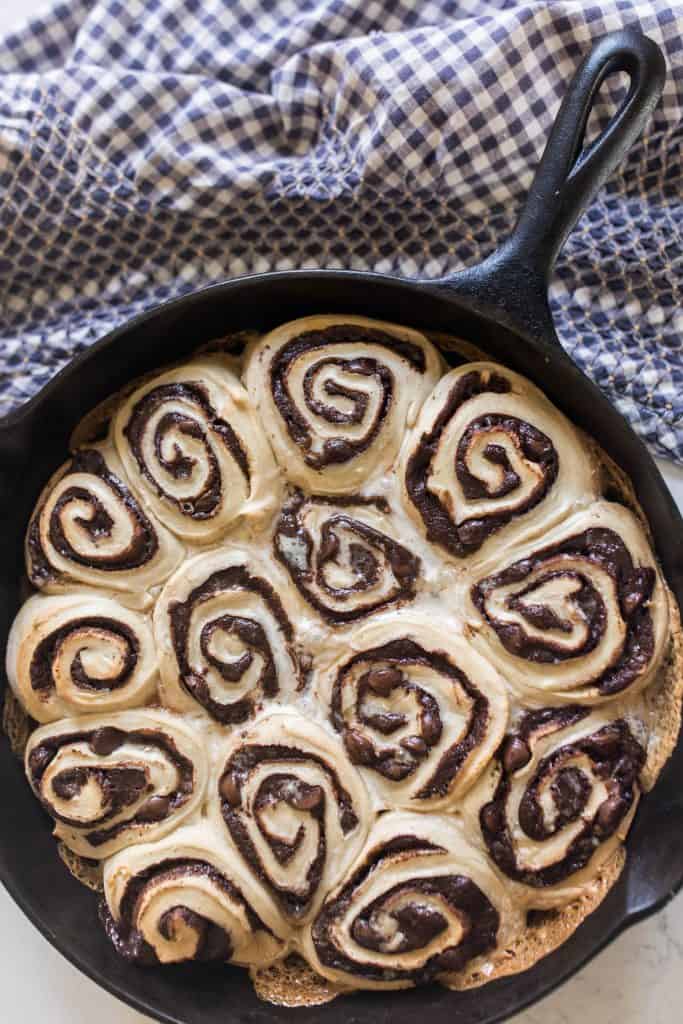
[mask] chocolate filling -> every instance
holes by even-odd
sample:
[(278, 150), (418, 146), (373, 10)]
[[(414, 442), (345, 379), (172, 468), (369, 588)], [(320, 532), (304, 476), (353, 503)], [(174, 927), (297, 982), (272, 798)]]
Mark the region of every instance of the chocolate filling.
[[(413, 852), (419, 855), (442, 852), (442, 848), (413, 836), (402, 836), (373, 851), (335, 898), (325, 903), (312, 927), (312, 937), (319, 961), (328, 968), (373, 981), (387, 982), (408, 980), (416, 985), (428, 983), (441, 973), (459, 971), (474, 958), (494, 948), (500, 921), (499, 914), (481, 889), (469, 878), (456, 874), (417, 879), (398, 883), (367, 905), (354, 919), (351, 928), (352, 939), (364, 949), (398, 957), (407, 952), (413, 953), (424, 948), (447, 929), (447, 921), (440, 907), (447, 905), (458, 919), (463, 932), (460, 942), (429, 957), (419, 968), (405, 969), (380, 962), (358, 962), (338, 947), (334, 925), (346, 916), (358, 890), (370, 875), (376, 875), (394, 855)], [(385, 930), (387, 919), (393, 919), (398, 931), (388, 946)], [(394, 908), (397, 900), (403, 904)], [(409, 896), (409, 902), (400, 899)]]
[[(251, 930), (273, 934), (252, 908), (236, 885), (214, 866), (202, 860), (190, 858), (166, 859), (133, 876), (127, 886), (121, 901), (119, 921), (115, 921), (104, 899), (100, 904), (100, 916), (108, 936), (119, 954), (129, 961), (145, 965), (159, 964), (159, 960), (154, 949), (134, 925), (143, 898), (148, 895), (148, 891), (167, 882), (191, 882), (193, 878), (207, 878), (230, 899), (239, 903), (243, 907)], [(193, 928), (197, 935), (197, 945), (193, 961), (228, 961), (234, 954), (233, 938), (214, 922), (186, 907), (180, 905), (169, 909), (159, 918), (158, 929), (163, 939), (172, 940), (179, 924)]]
[(99, 639), (105, 640), (109, 637), (119, 638), (124, 641), (126, 648), (123, 665), (115, 676), (104, 679), (87, 675), (82, 662), (82, 651), (88, 647), (88, 639), (84, 636), (82, 646), (73, 659), (70, 668), (71, 682), (81, 690), (111, 691), (121, 688), (129, 681), (137, 666), (139, 651), (139, 642), (133, 630), (126, 624), (104, 617), (84, 617), (70, 621), (41, 640), (34, 650), (29, 669), (32, 690), (47, 693), (55, 688), (52, 666), (59, 655), (60, 646), (75, 633), (92, 630)]
[[(334, 508), (362, 508), (374, 504), (386, 513), (389, 508), (383, 500), (348, 496), (342, 501), (316, 497), (306, 498), (298, 491), (283, 508), (275, 533), (274, 548), (276, 556), (287, 568), (295, 584), (307, 602), (329, 622), (338, 623), (351, 622), (400, 600), (412, 600), (421, 565), (420, 560), (399, 543), (358, 518), (339, 512)], [(333, 587), (327, 580), (326, 570), (330, 563), (340, 564), (340, 536), (358, 537), (358, 541), (348, 540), (348, 553), (354, 581), (345, 587)], [(305, 526), (306, 510), (312, 506), (330, 506), (330, 514), (323, 524), (318, 542)], [(390, 590), (373, 597), (373, 592), (386, 572), (392, 573), (394, 584)], [(291, 556), (282, 538), (295, 541), (298, 557)], [(341, 608), (326, 602), (326, 596), (337, 602), (352, 602), (355, 607)], [(365, 596), (366, 600), (359, 605), (354, 599)]]
[[(217, 415), (209, 399), (207, 388), (196, 382), (178, 382), (158, 386), (142, 397), (133, 409), (124, 431), (140, 471), (160, 496), (176, 505), (182, 513), (196, 520), (206, 520), (216, 515), (223, 499), (221, 473), (218, 459), (212, 447), (209, 433), (215, 435), (235, 461), (248, 485), (250, 481), (250, 469), (247, 454), (231, 425)], [(201, 442), (205, 451), (209, 471), (200, 492), (190, 497), (177, 498), (165, 489), (151, 471), (145, 460), (143, 442), (148, 423), (163, 403), (175, 400), (196, 407), (206, 422), (201, 422), (188, 413), (174, 410), (162, 415), (156, 425), (154, 433), (154, 451), (159, 464), (174, 480), (186, 480), (190, 478), (197, 459), (184, 453), (178, 443), (173, 444), (173, 458), (165, 458), (162, 453), (164, 439), (171, 430)]]
[(348, 358), (325, 356), (308, 368), (304, 376), (303, 389), (306, 406), (315, 415), (329, 423), (342, 425), (362, 423), (367, 410), (367, 395), (331, 380), (325, 382), (323, 389), (330, 397), (342, 397), (352, 404), (348, 413), (315, 398), (314, 389), (316, 378), (329, 367), (335, 366), (349, 374), (376, 378), (381, 389), (381, 397), (375, 417), (361, 438), (330, 438), (326, 440), (320, 453), (312, 452), (312, 430), (304, 415), (298, 409), (289, 390), (289, 375), (294, 364), (301, 356), (319, 349), (326, 351), (335, 346), (360, 342), (384, 347), (401, 357), (420, 373), (424, 373), (426, 368), (425, 354), (419, 346), (376, 329), (352, 324), (346, 324), (302, 333), (283, 346), (273, 359), (270, 372), (272, 396), (292, 440), (303, 450), (305, 462), (316, 469), (349, 461), (367, 449), (375, 440), (391, 407), (394, 391), (394, 378), (390, 370), (371, 357)]
[[(161, 820), (184, 805), (194, 792), (194, 769), (191, 761), (180, 752), (172, 739), (160, 732), (146, 729), (131, 731), (111, 730), (115, 735), (110, 743), (105, 729), (93, 729), (47, 737), (30, 752), (27, 768), (30, 783), (44, 807), (53, 819), (79, 831), (93, 848), (100, 846), (127, 830), (148, 822)], [(66, 769), (55, 776), (52, 785), (57, 796), (66, 800), (74, 800), (89, 781), (94, 780), (104, 796), (104, 811), (100, 816), (86, 825), (80, 819), (71, 819), (58, 813), (42, 790), (41, 783), (47, 768), (62, 747), (78, 743), (88, 743), (96, 756), (105, 756), (125, 743), (157, 748), (175, 767), (177, 780), (175, 790), (161, 797), (154, 794), (145, 771), (137, 766), (120, 765), (82, 766)], [(122, 811), (136, 804), (146, 792), (150, 798), (129, 818), (108, 826), (107, 822), (118, 816)]]
[[(185, 601), (172, 603), (169, 608), (171, 638), (183, 687), (212, 717), (222, 724), (237, 724), (245, 721), (252, 714), (259, 691), (266, 697), (275, 697), (279, 689), (276, 666), (266, 633), (259, 624), (247, 618), (225, 614), (204, 626), (200, 638), (200, 648), (208, 664), (228, 683), (239, 682), (252, 663), (255, 653), (261, 657), (263, 666), (253, 694), (228, 703), (216, 700), (211, 694), (206, 678), (206, 669), (194, 669), (188, 659), (188, 637), (192, 615), (196, 606), (227, 590), (244, 590), (259, 596), (264, 602), (280, 628), (293, 660), (293, 665), (297, 664), (291, 645), (294, 638), (293, 630), (279, 598), (269, 583), (260, 577), (252, 576), (244, 566), (238, 565), (215, 572), (203, 583), (192, 590)], [(248, 650), (241, 657), (230, 663), (221, 662), (210, 651), (211, 638), (218, 630), (235, 635)]]
[[(492, 801), (480, 809), (480, 824), (483, 836), (493, 860), (508, 877), (534, 888), (541, 888), (558, 884), (586, 866), (599, 844), (613, 835), (631, 808), (638, 793), (638, 780), (646, 754), (624, 720), (618, 720), (587, 736), (558, 747), (540, 760), (527, 784), (519, 805), (518, 822), (525, 834), (539, 843), (558, 834), (569, 825), (583, 819), (583, 825), (567, 847), (564, 856), (555, 863), (539, 869), (524, 868), (518, 864), (511, 827), (506, 818), (507, 803), (512, 787), (512, 777), (519, 768), (506, 763), (505, 755), (500, 755), (501, 775)], [(540, 737), (564, 729), (586, 718), (591, 711), (578, 707), (568, 707), (561, 709), (549, 709), (527, 714), (521, 722), (518, 734), (511, 738), (529, 747)], [(570, 762), (583, 755), (590, 760), (594, 774), (606, 783), (608, 795), (590, 820), (585, 817), (593, 783), (582, 767)], [(553, 808), (552, 822), (547, 823), (541, 799), (543, 792), (550, 792)], [(507, 740), (500, 750), (509, 750), (511, 739)]]
[(610, 665), (599, 677), (587, 679), (585, 684), (596, 686), (600, 694), (606, 696), (621, 692), (641, 677), (651, 662), (655, 649), (654, 628), (648, 606), (656, 581), (654, 568), (636, 568), (623, 540), (611, 529), (596, 526), (554, 545), (545, 548), (474, 585), (471, 590), (472, 600), (482, 616), (496, 633), (504, 648), (516, 656), (536, 663), (555, 664), (590, 653), (599, 643), (606, 630), (607, 618), (605, 603), (588, 576), (582, 575), (580, 566), (560, 571), (549, 571), (507, 599), (507, 606), (518, 613), (537, 629), (571, 631), (571, 624), (560, 621), (554, 610), (523, 599), (541, 585), (557, 577), (575, 579), (578, 588), (570, 597), (580, 611), (588, 631), (584, 643), (570, 650), (560, 647), (551, 636), (544, 640), (528, 635), (521, 624), (498, 620), (488, 612), (487, 601), (497, 588), (522, 583), (548, 560), (561, 555), (574, 556), (598, 567), (614, 580), (626, 631), (623, 645)]
[(504, 447), (491, 442), (483, 449), (483, 457), (501, 469), (501, 479), (498, 487), (492, 487), (472, 474), (467, 465), (471, 447), (481, 434), (504, 431), (523, 459), (540, 467), (543, 476), (525, 500), (511, 509), (480, 517), (473, 517), (456, 524), (448, 507), (429, 489), (429, 479), (442, 437), (450, 421), (467, 401), (484, 393), (505, 394), (512, 390), (509, 382), (503, 375), (472, 371), (459, 378), (430, 430), (423, 433), (407, 464), (405, 483), (408, 495), (420, 514), (429, 540), (443, 547), (457, 557), (463, 557), (477, 550), (489, 536), (515, 518), (529, 511), (541, 501), (555, 482), (559, 468), (558, 456), (551, 439), (530, 424), (515, 417), (491, 414), (478, 417), (471, 422), (459, 440), (455, 455), (455, 476), (468, 500), (504, 498), (520, 486), (520, 478), (512, 467)]
[(290, 746), (250, 744), (238, 749), (225, 764), (219, 785), (221, 813), (233, 840), (255, 875), (274, 895), (288, 915), (295, 919), (302, 917), (307, 911), (318, 890), (323, 873), (327, 854), (327, 842), (325, 830), (325, 793), (321, 786), (313, 786), (299, 779), (289, 770), (275, 771), (264, 778), (251, 802), (257, 827), (280, 865), (286, 865), (299, 849), (304, 837), (304, 825), (300, 826), (293, 841), (289, 844), (268, 831), (264, 815), (266, 809), (284, 801), (295, 811), (308, 813), (317, 824), (318, 841), (315, 855), (309, 864), (304, 877), (299, 877), (296, 887), (280, 886), (269, 876), (243, 819), (242, 792), (249, 782), (250, 773), (259, 765), (284, 763), (282, 768), (289, 768), (292, 763), (317, 765), (325, 774), (334, 793), (340, 825), (344, 835), (349, 833), (359, 824), (350, 795), (342, 785), (336, 772), (320, 757)]
[[(115, 554), (81, 555), (68, 539), (61, 524), (61, 515), (71, 502), (85, 502), (92, 511), (88, 518), (78, 516), (75, 521), (87, 534), (95, 545), (100, 538), (110, 537), (114, 522), (98, 498), (83, 486), (72, 486), (65, 489), (55, 503), (50, 515), (47, 530), (50, 543), (61, 556), (78, 565), (93, 569), (124, 572), (141, 567), (154, 557), (158, 549), (158, 539), (154, 527), (124, 483), (109, 470), (103, 457), (98, 451), (87, 449), (75, 454), (60, 479), (77, 474), (86, 474), (100, 478), (127, 510), (133, 526), (131, 540), (125, 549)], [(42, 543), (40, 522), (49, 495), (36, 510), (30, 522), (27, 534), (27, 545), (29, 556), (29, 575), (34, 586), (40, 587), (54, 577), (56, 572)]]
[[(392, 781), (400, 781), (410, 775), (441, 737), (442, 725), (438, 703), (431, 695), (409, 680), (410, 667), (417, 664), (429, 667), (462, 688), (472, 701), (469, 719), (463, 736), (443, 753), (430, 779), (415, 795), (420, 800), (445, 795), (469, 756), (484, 739), (489, 719), (489, 701), (442, 652), (428, 651), (407, 637), (358, 653), (339, 669), (332, 692), (330, 718), (334, 727), (342, 736), (349, 756), (353, 763), (370, 767)], [(406, 738), (400, 745), (378, 750), (358, 723), (387, 736), (405, 724), (404, 716), (395, 712), (369, 713), (365, 706), (371, 692), (388, 697), (395, 689), (413, 694), (419, 705), (419, 736)], [(347, 679), (352, 679), (357, 666), (367, 664), (368, 668), (359, 679), (354, 708), (354, 722), (348, 722), (342, 711), (342, 691)], [(376, 680), (378, 673), (388, 668), (397, 670), (386, 685), (382, 682), (378, 691)], [(410, 743), (406, 740), (422, 741)]]

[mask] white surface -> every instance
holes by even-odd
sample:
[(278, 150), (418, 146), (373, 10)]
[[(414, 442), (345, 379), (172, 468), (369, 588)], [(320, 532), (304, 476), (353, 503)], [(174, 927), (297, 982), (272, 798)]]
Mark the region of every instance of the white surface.
[[(681, 1019), (683, 991), (683, 897), (678, 897), (664, 912), (630, 930), (562, 988), (530, 1010), (514, 1018), (514, 1024), (671, 1024)], [(149, 1019), (132, 1011), (100, 989), (69, 964), (42, 938), (0, 887), (0, 984), (7, 1023), (44, 1021), (48, 1024), (141, 1024)], [(0, 33), (18, 23), (20, 19), (44, 6), (44, 0), (0, 0)], [(683, 470), (660, 463), (678, 504), (683, 508)], [(681, 544), (681, 538), (671, 538), (671, 543)]]

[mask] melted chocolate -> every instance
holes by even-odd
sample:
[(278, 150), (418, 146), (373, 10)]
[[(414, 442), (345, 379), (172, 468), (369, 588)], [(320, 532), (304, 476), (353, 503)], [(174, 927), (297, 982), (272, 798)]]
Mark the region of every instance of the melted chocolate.
[[(192, 615), (196, 606), (227, 590), (242, 590), (255, 594), (264, 602), (279, 626), (295, 665), (296, 661), (291, 647), (294, 637), (293, 630), (279, 598), (269, 583), (260, 577), (252, 576), (244, 566), (239, 565), (215, 572), (203, 583), (193, 589), (185, 601), (172, 603), (169, 609), (172, 642), (183, 687), (211, 716), (222, 724), (237, 724), (245, 721), (252, 714), (258, 690), (268, 697), (276, 696), (279, 689), (276, 667), (266, 633), (259, 624), (247, 618), (225, 614), (204, 625), (200, 638), (200, 648), (207, 663), (218, 672), (227, 683), (239, 682), (252, 663), (255, 653), (261, 657), (263, 666), (253, 694), (229, 703), (222, 703), (212, 697), (205, 678), (206, 669), (196, 670), (190, 665), (188, 654), (188, 637)], [(210, 653), (211, 638), (217, 630), (236, 635), (248, 650), (237, 660), (225, 664)]]
[[(183, 514), (197, 520), (209, 519), (217, 514), (223, 499), (223, 489), (219, 462), (212, 446), (209, 434), (213, 434), (231, 455), (249, 485), (250, 469), (247, 454), (231, 425), (217, 415), (209, 399), (208, 391), (200, 382), (178, 382), (158, 386), (143, 396), (134, 407), (124, 431), (140, 471), (161, 497), (177, 506)], [(175, 442), (172, 459), (165, 458), (162, 453), (164, 438), (173, 431), (201, 442), (205, 451), (209, 471), (200, 492), (190, 497), (176, 498), (163, 487), (147, 465), (143, 450), (143, 441), (148, 424), (159, 408), (169, 401), (179, 401), (197, 408), (203, 420), (195, 419), (189, 412), (174, 410), (162, 415), (156, 424), (153, 441), (156, 458), (163, 470), (176, 480), (186, 480), (191, 477), (197, 459), (183, 453), (179, 445)]]
[[(387, 513), (388, 507), (383, 500), (348, 496), (342, 501), (316, 497), (306, 498), (298, 491), (284, 507), (277, 526), (274, 543), (275, 556), (284, 564), (305, 600), (327, 621), (335, 623), (351, 622), (388, 605), (413, 598), (421, 564), (419, 559), (400, 544), (360, 519), (340, 512), (334, 508), (361, 508), (374, 505)], [(358, 539), (348, 541), (349, 561), (355, 580), (345, 588), (330, 586), (325, 571), (329, 563), (339, 563), (341, 545), (339, 537), (344, 535)], [(305, 525), (307, 507), (316, 506), (330, 506), (330, 515), (323, 523), (317, 548), (315, 539)], [(373, 591), (385, 572), (391, 572), (395, 585), (387, 592), (373, 598)], [(305, 565), (290, 556), (282, 538), (295, 539), (299, 556), (305, 556)], [(341, 609), (325, 602), (327, 595), (336, 602), (353, 602), (355, 606)], [(367, 599), (361, 604), (355, 603), (354, 598), (363, 597), (367, 592)]]
[(477, 550), (489, 536), (515, 518), (529, 511), (543, 499), (556, 480), (559, 468), (558, 456), (551, 439), (530, 424), (511, 416), (488, 414), (472, 420), (458, 442), (454, 468), (456, 478), (467, 499), (501, 499), (514, 492), (520, 485), (520, 478), (512, 467), (504, 447), (490, 442), (483, 450), (483, 457), (501, 469), (501, 481), (496, 488), (474, 476), (468, 468), (470, 450), (475, 441), (483, 434), (503, 431), (517, 448), (522, 458), (537, 465), (542, 470), (542, 478), (525, 500), (512, 509), (472, 518), (456, 524), (448, 507), (429, 488), (429, 479), (442, 437), (452, 419), (461, 407), (472, 398), (485, 393), (504, 394), (512, 390), (508, 381), (503, 375), (472, 371), (460, 378), (453, 387), (431, 430), (423, 433), (408, 462), (405, 480), (408, 495), (419, 512), (425, 526), (428, 539), (444, 548), (457, 557), (463, 557)]
[[(61, 556), (78, 565), (94, 569), (116, 572), (125, 572), (141, 567), (154, 557), (158, 549), (158, 540), (154, 527), (124, 483), (109, 470), (103, 457), (98, 451), (88, 449), (76, 452), (59, 481), (71, 475), (84, 474), (95, 476), (104, 482), (128, 513), (133, 527), (131, 540), (127, 548), (115, 554), (83, 555), (70, 543), (62, 526), (61, 517), (65, 509), (73, 502), (86, 503), (92, 511), (89, 517), (77, 516), (76, 521), (96, 545), (99, 538), (110, 537), (114, 522), (98, 498), (84, 486), (70, 486), (61, 493), (50, 514), (47, 530), (50, 543)], [(32, 518), (27, 533), (30, 579), (34, 586), (41, 587), (59, 572), (52, 565), (41, 539), (41, 518), (50, 495), (41, 502)]]
[(273, 359), (270, 376), (273, 399), (292, 439), (303, 451), (306, 463), (316, 469), (349, 461), (367, 449), (375, 440), (391, 407), (394, 391), (393, 373), (374, 358), (323, 356), (305, 372), (303, 384), (304, 400), (311, 413), (331, 424), (345, 425), (362, 423), (367, 411), (368, 400), (366, 394), (331, 380), (324, 382), (323, 389), (330, 397), (342, 397), (352, 405), (347, 412), (319, 401), (314, 394), (315, 379), (329, 367), (337, 367), (347, 373), (376, 379), (382, 392), (375, 418), (360, 438), (330, 438), (325, 441), (321, 454), (312, 452), (312, 430), (304, 415), (298, 409), (289, 390), (289, 374), (297, 359), (315, 350), (329, 351), (334, 346), (360, 342), (384, 347), (401, 357), (420, 373), (426, 372), (425, 352), (417, 345), (400, 339), (374, 328), (349, 324), (302, 333), (283, 346)]
[[(121, 901), (119, 922), (114, 920), (104, 900), (100, 902), (100, 915), (106, 931), (117, 952), (130, 962), (150, 965), (159, 963), (156, 952), (135, 925), (141, 902), (154, 888), (163, 886), (165, 882), (191, 883), (194, 878), (206, 878), (230, 899), (239, 903), (243, 908), (251, 929), (272, 935), (272, 932), (256, 913), (236, 885), (214, 866), (202, 860), (189, 858), (166, 859), (133, 876), (128, 883)], [(192, 928), (197, 936), (197, 945), (193, 961), (226, 961), (232, 957), (234, 950), (232, 937), (213, 921), (182, 905), (178, 905), (166, 911), (159, 919), (158, 929), (163, 938), (172, 941), (179, 925)]]
[[(423, 665), (432, 669), (462, 688), (473, 703), (465, 733), (443, 753), (429, 781), (415, 796), (419, 799), (445, 795), (467, 759), (484, 738), (489, 719), (489, 701), (443, 653), (426, 650), (410, 639), (402, 638), (357, 654), (339, 669), (333, 689), (331, 703), (331, 721), (336, 730), (341, 733), (350, 759), (355, 763), (370, 767), (392, 781), (399, 781), (409, 776), (441, 738), (442, 725), (438, 701), (418, 685), (409, 681), (409, 670), (412, 665)], [(376, 689), (377, 669), (378, 665), (382, 672), (388, 669), (398, 670), (386, 683), (384, 697), (390, 697), (394, 688), (413, 695), (419, 706), (419, 735), (409, 738), (414, 741), (378, 751), (368, 736), (356, 723), (387, 736), (405, 724), (404, 715), (392, 712), (370, 712), (364, 707)], [(359, 679), (354, 709), (354, 723), (347, 722), (342, 712), (342, 692), (346, 678), (351, 676), (357, 666), (368, 664), (368, 669)]]
[(104, 679), (88, 676), (82, 662), (82, 650), (88, 648), (88, 640), (84, 637), (82, 646), (73, 659), (70, 668), (71, 680), (79, 689), (97, 691), (113, 691), (126, 685), (135, 671), (139, 653), (139, 643), (132, 629), (127, 624), (103, 617), (84, 617), (70, 621), (41, 640), (34, 650), (29, 669), (31, 684), (34, 691), (49, 692), (55, 688), (52, 666), (59, 655), (60, 648), (75, 632), (92, 631), (103, 639), (114, 637), (124, 641), (126, 648), (123, 664), (116, 676)]
[(586, 655), (596, 648), (605, 632), (607, 621), (606, 605), (589, 577), (581, 572), (580, 565), (561, 571), (553, 570), (541, 575), (507, 599), (507, 607), (515, 611), (537, 629), (571, 631), (571, 624), (561, 621), (554, 610), (525, 598), (551, 579), (562, 577), (576, 580), (577, 589), (569, 598), (580, 609), (586, 628), (586, 639), (581, 645), (569, 650), (556, 643), (551, 636), (543, 639), (528, 635), (521, 624), (495, 619), (487, 609), (488, 597), (499, 588), (523, 582), (548, 560), (560, 555), (568, 555), (598, 566), (614, 580), (626, 629), (625, 640), (615, 659), (599, 677), (586, 679), (586, 685), (595, 685), (601, 695), (612, 695), (625, 690), (647, 670), (654, 653), (654, 629), (648, 605), (656, 580), (654, 569), (635, 567), (627, 548), (617, 533), (607, 528), (591, 528), (555, 545), (540, 549), (531, 556), (510, 566), (500, 573), (488, 577), (472, 587), (471, 597), (479, 612), (496, 633), (504, 648), (516, 656), (536, 663), (553, 664)]
[[(32, 750), (28, 760), (27, 771), (32, 786), (46, 810), (55, 820), (79, 831), (94, 848), (102, 845), (128, 829), (147, 822), (156, 821), (184, 805), (194, 792), (194, 769), (191, 761), (180, 752), (172, 739), (160, 732), (146, 729), (132, 731), (112, 730), (116, 735), (110, 737), (104, 728), (62, 734), (46, 738)], [(88, 743), (96, 756), (106, 756), (125, 743), (156, 748), (169, 760), (176, 770), (177, 782), (173, 792), (160, 798), (153, 794), (146, 772), (136, 766), (120, 765), (81, 766), (64, 770), (53, 777), (52, 788), (61, 799), (74, 799), (89, 780), (94, 780), (104, 795), (104, 809), (102, 814), (87, 825), (77, 818), (71, 819), (58, 813), (42, 790), (41, 783), (47, 768), (62, 747), (77, 743)], [(130, 818), (110, 826), (106, 824), (127, 808), (136, 804), (146, 792), (151, 796)], [(160, 801), (165, 801), (163, 816)]]
[(268, 831), (264, 814), (267, 808), (282, 802), (287, 803), (294, 811), (308, 814), (317, 823), (318, 841), (315, 855), (308, 865), (305, 877), (300, 877), (293, 888), (279, 885), (269, 876), (243, 820), (242, 789), (249, 784), (250, 773), (257, 767), (267, 762), (276, 765), (282, 761), (289, 770), (291, 763), (314, 764), (323, 770), (334, 792), (340, 825), (344, 835), (350, 832), (359, 824), (350, 795), (343, 787), (336, 772), (320, 757), (290, 746), (249, 744), (238, 749), (225, 764), (219, 787), (222, 816), (238, 849), (258, 879), (272, 892), (287, 914), (296, 919), (302, 917), (307, 911), (318, 890), (324, 869), (327, 852), (327, 842), (325, 830), (325, 792), (322, 787), (308, 784), (288, 770), (274, 771), (263, 779), (251, 803), (257, 827), (280, 865), (286, 865), (300, 848), (305, 833), (303, 823), (290, 843)]
[[(583, 825), (558, 862), (536, 870), (521, 867), (517, 861), (511, 825), (506, 818), (507, 804), (512, 786), (512, 777), (519, 768), (506, 763), (505, 751), (510, 749), (511, 742), (518, 741), (528, 748), (541, 736), (560, 731), (582, 720), (590, 713), (588, 709), (569, 706), (561, 709), (549, 709), (527, 714), (522, 721), (517, 735), (508, 739), (501, 748), (501, 776), (492, 800), (480, 810), (480, 827), (491, 856), (501, 870), (509, 877), (536, 889), (558, 884), (587, 865), (600, 842), (613, 835), (631, 808), (638, 792), (638, 779), (645, 760), (645, 752), (623, 720), (616, 721), (587, 736), (558, 747), (540, 760), (527, 783), (519, 805), (518, 822), (524, 833), (538, 843), (559, 834), (566, 826), (584, 818)], [(608, 795), (590, 820), (584, 820), (593, 783), (581, 766), (570, 763), (582, 755), (591, 760), (593, 773), (606, 782)], [(550, 793), (554, 809), (552, 824), (547, 825), (540, 796), (546, 789)]]
[[(442, 848), (413, 836), (401, 836), (371, 852), (364, 863), (335, 897), (325, 903), (312, 927), (312, 937), (318, 958), (326, 967), (372, 981), (409, 981), (416, 985), (430, 982), (441, 973), (460, 970), (474, 958), (494, 948), (500, 921), (498, 912), (478, 886), (469, 878), (456, 874), (400, 882), (368, 904), (356, 915), (351, 926), (351, 938), (364, 949), (397, 956), (422, 949), (447, 929), (447, 921), (438, 908), (446, 902), (459, 920), (463, 933), (459, 942), (430, 957), (419, 968), (405, 969), (388, 965), (381, 961), (358, 961), (338, 947), (335, 934), (335, 924), (346, 916), (358, 891), (370, 875), (377, 876), (384, 864), (397, 854), (404, 856), (410, 852), (420, 855), (442, 852)], [(388, 947), (383, 927), (388, 916), (396, 922), (397, 932)]]

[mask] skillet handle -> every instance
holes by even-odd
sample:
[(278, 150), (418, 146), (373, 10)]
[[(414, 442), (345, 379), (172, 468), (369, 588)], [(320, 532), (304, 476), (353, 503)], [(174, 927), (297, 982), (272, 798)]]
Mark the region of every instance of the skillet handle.
[[(436, 284), (464, 298), (479, 311), (539, 339), (555, 338), (547, 297), (548, 285), (557, 256), (570, 231), (600, 187), (605, 183), (640, 134), (660, 98), (665, 78), (665, 61), (659, 46), (635, 29), (613, 32), (601, 38), (582, 62), (568, 88), (535, 175), (530, 192), (512, 234), (497, 251), (482, 263)], [(631, 82), (625, 99), (606, 127), (588, 147), (584, 148), (585, 127), (604, 78), (615, 72), (626, 72)]]

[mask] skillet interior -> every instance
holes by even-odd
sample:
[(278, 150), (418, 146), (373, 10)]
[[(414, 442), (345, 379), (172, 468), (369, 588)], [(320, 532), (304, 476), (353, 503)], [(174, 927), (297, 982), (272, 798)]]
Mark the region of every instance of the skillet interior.
[[(245, 327), (265, 329), (298, 316), (320, 312), (352, 312), (457, 335), (534, 380), (572, 420), (597, 439), (630, 476), (653, 530), (658, 554), (671, 587), (683, 605), (683, 558), (680, 516), (649, 454), (624, 421), (557, 346), (514, 333), (449, 295), (447, 288), (405, 283), (375, 275), (324, 271), (260, 276), (220, 285), (169, 304), (128, 324), (75, 360), (29, 405), (0, 424), (0, 635), (4, 638), (20, 602), (23, 532), (42, 484), (63, 459), (69, 435), (82, 416), (98, 402), (140, 374), (186, 356), (199, 345), (230, 330)], [(373, 1021), (407, 1024), (417, 1012), (429, 1014), (433, 1022), (488, 1024), (518, 1011), (564, 980), (628, 924), (660, 907), (683, 882), (683, 795), (677, 780), (683, 772), (683, 750), (680, 743), (657, 786), (642, 804), (628, 840), (628, 861), (619, 883), (571, 939), (529, 971), (466, 993), (450, 993), (437, 987), (394, 993), (362, 992), (319, 1008), (288, 1010), (259, 1002), (243, 970), (195, 965), (168, 970), (135, 968), (118, 958), (96, 921), (96, 899), (67, 873), (56, 854), (49, 821), (33, 797), (6, 740), (1, 739), (0, 754), (6, 822), (0, 833), (0, 877), (18, 903), (53, 945), (101, 985), (145, 1013), (179, 1024), (246, 1022)]]

